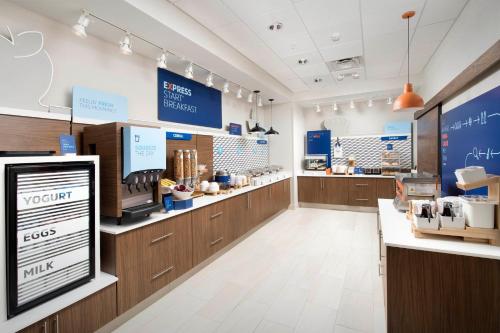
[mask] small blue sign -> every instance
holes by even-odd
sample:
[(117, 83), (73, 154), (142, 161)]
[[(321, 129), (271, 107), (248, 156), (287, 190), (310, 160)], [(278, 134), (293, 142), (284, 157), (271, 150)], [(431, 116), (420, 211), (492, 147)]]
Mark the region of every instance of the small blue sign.
[(77, 151), (76, 150), (76, 146), (75, 137), (71, 135), (60, 135), (59, 139), (61, 155), (76, 155)]
[(158, 68), (157, 74), (158, 120), (187, 124), (222, 129), (222, 112), (221, 91), (210, 87), (207, 87), (203, 84), (186, 78), (182, 76), (164, 69)]
[(257, 140), (257, 144), (267, 144), (267, 140)]
[(229, 125), (229, 134), (233, 135), (237, 135), (241, 136), (242, 134), (242, 126), (241, 124), (231, 123)]
[(408, 136), (383, 136), (385, 137), (381, 137), (381, 141), (403, 141), (408, 139)]
[(390, 151), (393, 150), (393, 144), (387, 144), (386, 146), (386, 150)]
[(78, 86), (73, 86), (73, 97), (72, 102), (73, 116), (76, 117), (101, 120), (113, 122), (128, 122), (128, 102), (126, 97), (115, 94)]
[(166, 132), (166, 139), (169, 140), (179, 140), (190, 141), (192, 138), (192, 134), (188, 133), (172, 132)]

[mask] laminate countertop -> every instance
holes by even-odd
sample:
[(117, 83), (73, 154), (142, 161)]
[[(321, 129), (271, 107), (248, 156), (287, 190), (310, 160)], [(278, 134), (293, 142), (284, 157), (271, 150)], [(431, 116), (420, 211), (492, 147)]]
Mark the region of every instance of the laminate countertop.
[(268, 177), (264, 184), (255, 186), (247, 186), (240, 189), (234, 189), (231, 193), (212, 196), (213, 195), (207, 195), (193, 199), (193, 207), (181, 210), (173, 210), (165, 213), (165, 212), (152, 213), (150, 217), (143, 218), (135, 222), (125, 222), (121, 225), (117, 225), (115, 219), (111, 219), (101, 218), (100, 231), (109, 234), (119, 234), (143, 227), (150, 224), (170, 218), (213, 204), (230, 198), (239, 195), (264, 187), (283, 180), (291, 178), (290, 174), (285, 172), (281, 172), (274, 175), (266, 176), (264, 177)]
[(323, 171), (307, 171), (305, 172), (296, 176), (303, 177), (322, 177), (343, 178), (384, 178), (393, 179), (396, 177), (392, 176), (388, 176), (379, 174), (369, 175), (371, 174), (356, 174), (352, 175), (336, 174), (332, 174), (328, 175)]
[(406, 219), (406, 214), (395, 209), (393, 205), (393, 200), (389, 199), (379, 199), (378, 203), (381, 227), (384, 243), (387, 246), (434, 252), (486, 258), (500, 260), (500, 247), (491, 245), (469, 242), (458, 240), (441, 238), (437, 239), (419, 238), (415, 238), (411, 230), (411, 221)]

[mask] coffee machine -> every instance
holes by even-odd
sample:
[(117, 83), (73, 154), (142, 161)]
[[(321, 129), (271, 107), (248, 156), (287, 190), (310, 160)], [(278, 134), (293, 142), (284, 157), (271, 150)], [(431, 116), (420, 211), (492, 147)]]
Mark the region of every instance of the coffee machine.
[(101, 167), (100, 177), (101, 183), (101, 215), (116, 218), (118, 225), (122, 222), (146, 216), (161, 209), (160, 197), (158, 190), (158, 183), (166, 166), (166, 140), (164, 131), (159, 128), (136, 126), (124, 123), (110, 123), (106, 124), (89, 126), (85, 127), (83, 137), (85, 154), (100, 155)]

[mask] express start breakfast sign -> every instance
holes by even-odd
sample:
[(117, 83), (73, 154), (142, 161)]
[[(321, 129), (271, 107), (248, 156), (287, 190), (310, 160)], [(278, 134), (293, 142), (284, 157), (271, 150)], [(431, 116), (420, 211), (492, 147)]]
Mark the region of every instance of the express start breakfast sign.
[(221, 92), (216, 89), (208, 87), (198, 82), (186, 78), (182, 76), (164, 69), (158, 68), (158, 120), (215, 128), (222, 128), (222, 119)]

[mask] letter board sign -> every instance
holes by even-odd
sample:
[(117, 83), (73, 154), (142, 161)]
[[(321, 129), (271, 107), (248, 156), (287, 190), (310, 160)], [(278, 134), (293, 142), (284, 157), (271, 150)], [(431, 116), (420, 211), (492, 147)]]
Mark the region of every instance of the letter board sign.
[(95, 213), (94, 164), (90, 162), (73, 162), (65, 163), (15, 164), (6, 166), (7, 281), (8, 295), (7, 314), (9, 318), (79, 286), (95, 277), (94, 259), (95, 255)]
[(164, 121), (201, 126), (215, 128), (222, 128), (222, 116), (221, 93), (219, 90), (206, 86), (200, 83), (186, 78), (182, 76), (164, 69), (158, 68), (157, 76), (158, 94), (158, 119)]

